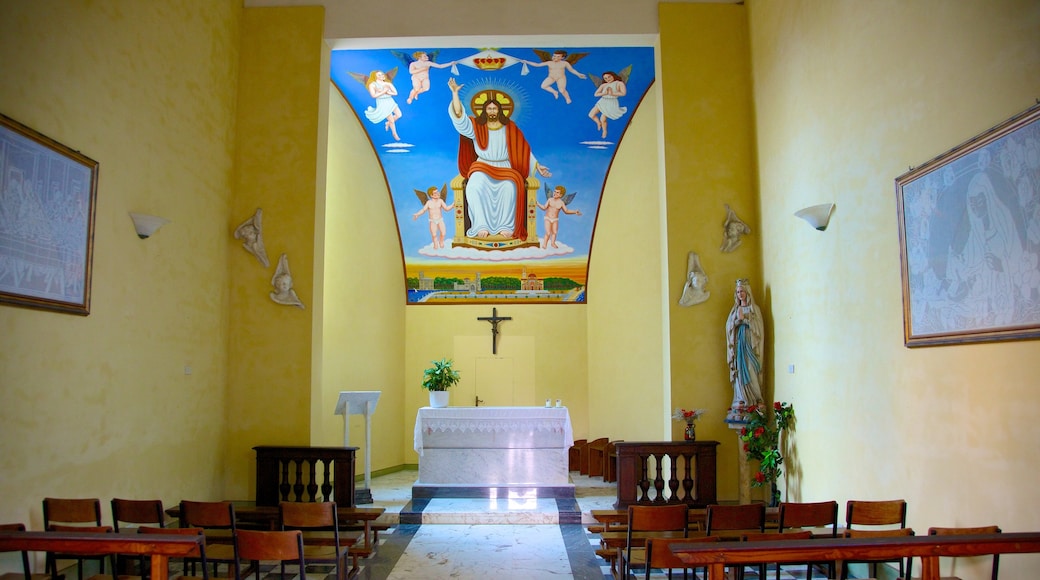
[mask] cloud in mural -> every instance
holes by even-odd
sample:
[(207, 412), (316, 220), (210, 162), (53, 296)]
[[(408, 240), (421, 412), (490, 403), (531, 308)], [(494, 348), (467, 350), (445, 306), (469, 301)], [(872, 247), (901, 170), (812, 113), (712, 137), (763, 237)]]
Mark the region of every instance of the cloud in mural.
[(431, 243), (419, 249), (419, 254), (424, 256), (462, 260), (501, 262), (527, 260), (570, 254), (574, 252), (574, 248), (558, 241), (558, 248), (544, 248), (531, 246), (507, 250), (489, 251), (463, 247), (447, 247), (435, 249)]
[(451, 69), (452, 74), (459, 75), (457, 64), (464, 65), (473, 68), (486, 71), (495, 71), (504, 69), (519, 63), (523, 64), (522, 65), (521, 75), (527, 75), (529, 70), (526, 64), (520, 59), (500, 52), (491, 48), (486, 48), (468, 57), (457, 60)]

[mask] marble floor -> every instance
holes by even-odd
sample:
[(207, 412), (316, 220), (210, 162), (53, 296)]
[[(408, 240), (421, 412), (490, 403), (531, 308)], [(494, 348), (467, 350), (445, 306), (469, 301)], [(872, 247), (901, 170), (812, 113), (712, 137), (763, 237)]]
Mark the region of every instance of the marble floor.
[[(363, 560), (359, 578), (364, 580), (443, 579), (479, 579), (532, 580), (570, 578), (588, 580), (608, 580), (612, 578), (608, 564), (594, 553), (600, 544), (598, 535), (587, 531), (587, 525), (595, 522), (589, 511), (595, 509), (612, 509), (616, 496), (615, 485), (572, 473), (576, 501), (527, 497), (511, 497), (491, 499), (434, 499), (412, 501), (410, 490), (418, 472), (406, 470), (372, 479), (371, 490), (374, 502), (365, 507), (383, 507), (386, 511), (377, 522), (391, 526), (380, 534), (376, 554)], [(780, 576), (785, 580), (805, 579), (804, 570), (790, 575), (786, 570)], [(655, 580), (666, 578), (665, 574), (656, 572), (650, 576)], [(747, 579), (757, 580), (757, 575), (748, 570)], [(308, 572), (308, 580), (318, 580)], [(774, 578), (772, 568), (767, 577)]]

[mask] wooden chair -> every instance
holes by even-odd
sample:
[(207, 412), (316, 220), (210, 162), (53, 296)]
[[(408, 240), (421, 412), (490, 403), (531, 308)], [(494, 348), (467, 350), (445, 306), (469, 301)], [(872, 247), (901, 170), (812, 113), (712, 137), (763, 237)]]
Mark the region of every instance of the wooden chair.
[[(182, 575), (178, 580), (209, 580), (208, 567), (205, 542), (197, 551), (182, 561)], [(139, 526), (136, 531), (140, 534), (185, 535), (197, 535), (206, 538), (203, 528), (172, 528), (148, 526)], [(198, 563), (201, 570), (201, 576), (195, 576), (195, 563)], [(135, 577), (119, 576), (117, 580), (131, 580)], [(190, 576), (188, 570), (189, 564), (191, 568)]]
[(719, 538), (715, 536), (700, 536), (684, 538), (647, 538), (645, 549), (645, 580), (650, 580), (652, 569), (665, 569), (670, 580), (672, 576), (672, 568), (682, 568), (684, 580), (688, 577), (687, 572), (687, 565), (671, 552), (671, 544), (676, 543), (709, 542), (718, 542)]
[(587, 466), (586, 471), (589, 477), (603, 477), (604, 458), (606, 457), (606, 448), (609, 443), (609, 438), (600, 438), (589, 443), (587, 457)]
[(617, 481), (617, 457), (616, 444), (619, 442), (623, 442), (623, 440), (610, 441), (605, 449), (603, 475), (604, 482), (610, 483)]
[(688, 507), (684, 504), (672, 504), (668, 505), (629, 505), (628, 510), (628, 523), (625, 547), (619, 550), (619, 569), (622, 578), (628, 578), (629, 572), (633, 567), (646, 567), (645, 543), (649, 537), (678, 538), (687, 538), (689, 529), (688, 518)]
[[(350, 553), (350, 546), (356, 542), (356, 538), (341, 537), (339, 528), (337, 507), (335, 502), (281, 502), (279, 508), (280, 526), (282, 530), (300, 530), (304, 532), (304, 555), (308, 563), (331, 564), (335, 566), (337, 580), (344, 580), (358, 571), (358, 557), (354, 554), (351, 570), (346, 570), (346, 561)], [(286, 574), (283, 565), (282, 574)]]
[(568, 451), (568, 467), (569, 471), (580, 471), (583, 461), (583, 453), (588, 443), (587, 439), (580, 439), (575, 441)]
[(180, 527), (204, 529), (206, 537), (208, 563), (212, 565), (213, 576), (218, 576), (220, 563), (229, 566), (229, 576), (233, 567), (236, 578), (240, 573), (237, 540), (237, 527), (233, 504), (228, 501), (219, 501), (215, 502), (182, 500), (179, 507)]
[[(47, 574), (32, 574), (28, 551), (21, 551), (21, 558), (23, 571), (21, 574), (14, 572), (0, 574), (0, 580), (44, 580), (50, 578)], [(0, 531), (26, 531), (25, 525), (21, 523), (11, 523), (7, 524), (0, 524)]]
[(581, 474), (591, 476), (590, 469), (592, 453), (592, 450), (594, 446), (598, 448), (601, 457), (602, 450), (610, 439), (607, 438), (598, 438), (587, 443), (582, 451), (580, 471)]
[[(45, 531), (64, 531), (109, 533), (113, 531), (111, 526), (102, 526), (100, 502), (97, 498), (72, 499), (46, 498), (43, 501), (43, 522)], [(98, 561), (101, 574), (105, 572), (105, 561), (109, 558), (108, 554), (87, 555), (83, 554), (64, 554), (47, 552), (45, 569), (53, 578), (57, 578), (57, 559), (72, 559), (77, 561), (77, 571), (79, 580), (83, 580), (83, 563), (87, 560)]]
[[(126, 524), (132, 524), (136, 526), (145, 525), (161, 527), (165, 527), (165, 516), (162, 500), (136, 500), (113, 498), (111, 501), (112, 519), (115, 532), (120, 533), (122, 523), (124, 532), (127, 528)], [(124, 558), (131, 556), (127, 554), (117, 554), (115, 558), (116, 574), (128, 573), (127, 567)], [(145, 556), (137, 556), (139, 564), (139, 574), (143, 576), (147, 575), (146, 570), (147, 560)]]
[[(705, 535), (710, 536), (718, 536), (721, 540), (740, 539), (745, 533), (764, 533), (766, 508), (764, 503), (754, 503), (741, 505), (719, 504), (709, 504), (706, 509), (705, 526)], [(744, 566), (737, 567), (736, 574), (738, 578), (743, 578)]]
[[(865, 537), (878, 535), (887, 536), (913, 535), (913, 531), (905, 527), (907, 505), (905, 500), (894, 500), (869, 501), (863, 500), (849, 500), (846, 505), (846, 537)], [(899, 561), (899, 577), (908, 577), (909, 573), (904, 574), (904, 561), (902, 557), (895, 560), (887, 560), (867, 561), (871, 566), (872, 575), (877, 576), (877, 563), (889, 561), (894, 562)], [(847, 579), (849, 561), (843, 561), (841, 576), (842, 580)], [(881, 534), (871, 533), (867, 534), (859, 533), (863, 531), (881, 531)], [(905, 564), (909, 567), (909, 561)]]
[[(781, 502), (778, 515), (778, 528), (780, 533), (786, 533), (790, 530), (799, 530), (803, 528), (829, 528), (831, 532), (830, 537), (837, 537), (837, 525), (838, 503), (834, 500), (819, 502)], [(834, 578), (835, 566), (834, 561), (828, 561), (828, 578)], [(807, 563), (806, 578), (811, 578), (813, 562)], [(779, 580), (781, 567), (778, 565), (776, 573), (776, 580)]]
[[(776, 532), (768, 532), (746, 533), (741, 535), (741, 541), (749, 542), (760, 541), (804, 540), (813, 538), (813, 533), (807, 529), (802, 531), (790, 531), (786, 533)], [(759, 579), (764, 579), (766, 575), (767, 562), (759, 563)], [(776, 569), (776, 578), (779, 580), (780, 574), (780, 566), (777, 562)], [(811, 569), (805, 578), (812, 579)]]
[[(971, 527), (932, 527), (928, 529), (928, 536), (951, 535), (997, 534), (1002, 532), (998, 526), (992, 525), (993, 526)], [(999, 554), (992, 555), (991, 580), (998, 580), (999, 558)], [(940, 580), (961, 580), (956, 576), (944, 577)]]
[[(294, 562), (298, 567), (298, 574), (302, 577), (306, 578), (306, 563), (304, 553), (303, 535), (301, 530), (271, 531), (238, 530), (236, 535), (238, 540), (238, 552), (241, 559), (252, 563), (252, 569), (256, 570), (256, 579), (261, 580), (261, 573), (259, 563), (263, 561), (276, 561), (284, 565), (286, 561)], [(241, 580), (241, 564), (236, 569), (236, 580)]]

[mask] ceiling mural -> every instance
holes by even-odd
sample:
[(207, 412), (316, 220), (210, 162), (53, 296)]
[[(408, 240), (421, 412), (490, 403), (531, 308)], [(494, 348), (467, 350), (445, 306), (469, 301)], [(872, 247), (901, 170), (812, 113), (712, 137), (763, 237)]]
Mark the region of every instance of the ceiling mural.
[(403, 252), (408, 304), (485, 303), (585, 303), (589, 261), (603, 189), (616, 151), (636, 109), (654, 81), (654, 52), (650, 46), (532, 47), (351, 49), (331, 51), (331, 78), (365, 128), (378, 157), (390, 191)]

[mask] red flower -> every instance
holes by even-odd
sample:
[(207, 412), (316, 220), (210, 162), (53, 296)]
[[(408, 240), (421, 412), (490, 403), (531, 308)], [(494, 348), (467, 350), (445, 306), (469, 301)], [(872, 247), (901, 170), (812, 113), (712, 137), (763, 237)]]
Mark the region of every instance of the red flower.
[(750, 448), (750, 446), (748, 443), (744, 443), (743, 446), (743, 450), (746, 452), (748, 452)]
[(747, 427), (742, 427), (740, 435), (743, 436), (747, 435), (748, 431)]
[(756, 482), (760, 483), (764, 483), (765, 481), (765, 474), (760, 471), (756, 472), (755, 477)]
[(764, 427), (757, 427), (754, 432), (754, 436), (757, 438), (762, 436), (763, 435), (765, 431)]
[(782, 403), (780, 402), (775, 402), (774, 405), (774, 410), (779, 411), (783, 410), (782, 409)]

